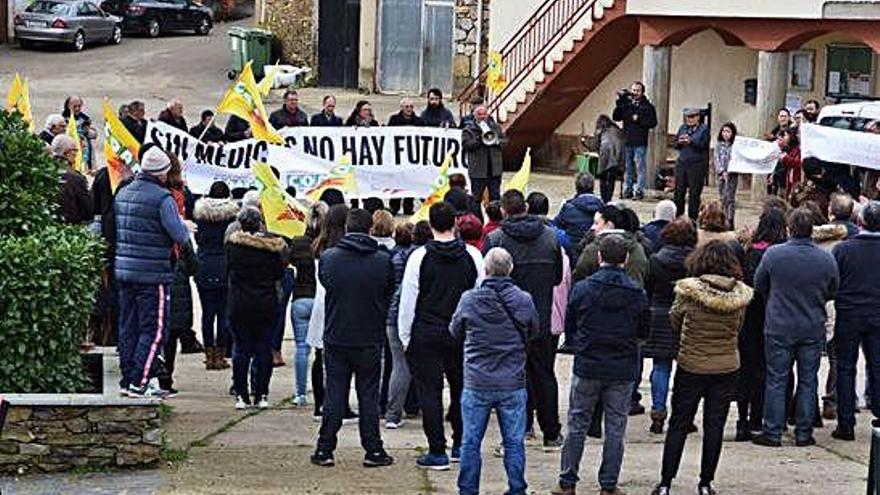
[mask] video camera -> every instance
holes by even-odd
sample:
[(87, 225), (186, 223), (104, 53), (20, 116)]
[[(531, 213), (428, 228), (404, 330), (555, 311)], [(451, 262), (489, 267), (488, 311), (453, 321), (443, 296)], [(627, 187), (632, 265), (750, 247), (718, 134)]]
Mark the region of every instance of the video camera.
[(623, 89), (617, 92), (617, 99), (616, 103), (617, 107), (626, 106), (632, 103), (633, 97), (633, 93), (628, 89)]

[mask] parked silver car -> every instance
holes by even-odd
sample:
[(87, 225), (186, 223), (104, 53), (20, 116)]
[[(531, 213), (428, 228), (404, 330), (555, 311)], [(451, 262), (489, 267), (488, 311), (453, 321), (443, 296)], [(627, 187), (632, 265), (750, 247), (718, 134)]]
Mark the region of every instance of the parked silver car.
[(24, 12), (15, 16), (14, 21), (15, 36), (22, 48), (28, 48), (35, 42), (44, 42), (68, 44), (74, 51), (81, 51), (88, 44), (97, 42), (119, 44), (122, 40), (122, 19), (104, 12), (96, 3), (89, 0), (36, 0), (28, 6)]

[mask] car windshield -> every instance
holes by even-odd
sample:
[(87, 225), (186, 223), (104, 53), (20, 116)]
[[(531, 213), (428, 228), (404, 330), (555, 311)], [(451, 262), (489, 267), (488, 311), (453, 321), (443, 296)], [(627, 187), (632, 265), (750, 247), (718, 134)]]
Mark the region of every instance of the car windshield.
[(852, 130), (861, 132), (865, 130), (865, 127), (872, 119), (850, 116), (835, 116), (831, 117), (825, 117), (818, 123), (823, 126), (833, 127), (841, 129)]
[(38, 0), (27, 7), (26, 12), (45, 14), (62, 15), (67, 15), (69, 12), (70, 4), (61, 2), (54, 1)]

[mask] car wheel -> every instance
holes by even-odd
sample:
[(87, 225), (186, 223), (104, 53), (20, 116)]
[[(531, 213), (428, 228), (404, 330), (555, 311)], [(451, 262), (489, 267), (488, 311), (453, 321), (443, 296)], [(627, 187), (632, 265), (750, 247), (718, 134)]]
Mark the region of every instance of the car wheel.
[(116, 25), (114, 28), (109, 41), (112, 44), (117, 45), (121, 43), (123, 35), (121, 26)]
[(207, 17), (203, 17), (199, 22), (195, 30), (195, 34), (205, 36), (209, 34), (212, 28), (211, 21)]
[(79, 52), (83, 50), (85, 46), (85, 37), (83, 31), (77, 31), (74, 36), (74, 38), (72, 43), (72, 47), (74, 51)]
[(149, 37), (154, 38), (158, 37), (161, 33), (161, 26), (157, 19), (152, 19), (149, 23), (147, 27), (147, 33)]

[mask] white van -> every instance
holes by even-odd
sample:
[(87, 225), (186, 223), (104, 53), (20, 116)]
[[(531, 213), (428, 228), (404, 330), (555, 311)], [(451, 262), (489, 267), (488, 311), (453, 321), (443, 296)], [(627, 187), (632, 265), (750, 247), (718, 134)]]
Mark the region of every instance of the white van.
[(860, 101), (827, 106), (821, 109), (818, 119), (819, 125), (862, 132), (865, 130), (865, 126), (869, 123), (876, 120), (880, 120), (880, 101)]

